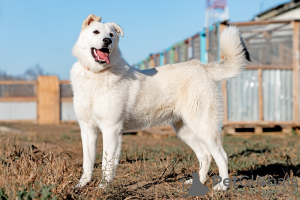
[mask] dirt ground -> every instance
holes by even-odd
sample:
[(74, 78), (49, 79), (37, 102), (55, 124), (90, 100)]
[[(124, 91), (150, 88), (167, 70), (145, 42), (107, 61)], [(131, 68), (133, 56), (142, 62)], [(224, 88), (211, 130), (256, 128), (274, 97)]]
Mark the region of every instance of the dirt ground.
[[(232, 183), (230, 189), (224, 192), (213, 192), (212, 187), (212, 177), (218, 174), (217, 167), (213, 160), (205, 186), (209, 186), (209, 191), (205, 196), (191, 197), (186, 195), (191, 185), (183, 184), (186, 179), (190, 179), (193, 172), (199, 170), (199, 165), (195, 155), (189, 147), (176, 137), (159, 137), (131, 135), (124, 135), (123, 140), (122, 153), (115, 180), (106, 190), (96, 188), (101, 181), (102, 137), (99, 138), (94, 175), (91, 183), (79, 190), (74, 188), (82, 173), (82, 150), (79, 126), (75, 124), (54, 126), (50, 125), (18, 124), (0, 124), (0, 199), (183, 199), (187, 196), (187, 199), (300, 199), (300, 137), (296, 135), (288, 136), (258, 136), (242, 137), (224, 136), (223, 144), (229, 158), (229, 171), (231, 179), (235, 177), (240, 178), (244, 176), (253, 177), (254, 181), (258, 181), (259, 177), (267, 178), (267, 174), (273, 178), (271, 182), (267, 181), (265, 185), (255, 184), (251, 186), (242, 186), (239, 182), (237, 186)], [(240, 183), (247, 184), (247, 180), (245, 179)], [(280, 178), (285, 180), (280, 182)]]

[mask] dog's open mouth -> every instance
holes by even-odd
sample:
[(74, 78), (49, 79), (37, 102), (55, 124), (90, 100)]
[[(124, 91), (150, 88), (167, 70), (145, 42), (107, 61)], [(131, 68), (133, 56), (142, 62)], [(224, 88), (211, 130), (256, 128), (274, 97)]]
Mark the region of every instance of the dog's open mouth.
[(95, 59), (95, 61), (101, 64), (107, 63), (108, 65), (110, 62), (109, 53), (110, 53), (108, 48), (100, 48), (102, 49), (91, 48), (91, 51), (92, 55)]

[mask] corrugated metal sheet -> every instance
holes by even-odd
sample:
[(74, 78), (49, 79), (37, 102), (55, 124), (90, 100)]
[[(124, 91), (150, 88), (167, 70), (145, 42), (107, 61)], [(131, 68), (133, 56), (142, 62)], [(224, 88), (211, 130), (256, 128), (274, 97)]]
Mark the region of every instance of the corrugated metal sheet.
[(34, 100), (33, 102), (0, 102), (0, 120), (36, 120), (37, 118), (37, 104)]
[(208, 58), (208, 62), (218, 61), (220, 59), (219, 50), (219, 38), (218, 36), (219, 30), (218, 26), (215, 26), (208, 32), (209, 42)]
[(165, 54), (166, 58), (166, 64), (171, 64), (172, 63), (171, 60), (171, 50), (168, 51), (167, 50)]
[(293, 92), (292, 94), (293, 88), (293, 74), (292, 70), (263, 70), (263, 92), (264, 114), (264, 121), (293, 121)]
[(60, 96), (61, 98), (68, 97), (73, 97), (73, 93), (72, 89), (71, 84), (60, 84)]
[(241, 74), (227, 82), (228, 96), (228, 121), (258, 121), (258, 74), (257, 70), (244, 70)]
[(25, 85), (17, 84), (13, 84), (11, 85), (0, 85), (0, 97), (32, 97), (36, 96), (36, 87), (34, 84), (30, 85), (31, 84)]
[(155, 68), (156, 67), (160, 66), (160, 54), (156, 55), (154, 57)]
[(191, 58), (200, 60), (200, 37), (198, 36), (199, 37), (194, 37), (192, 40), (192, 45), (193, 57)]
[(186, 60), (186, 43), (182, 43), (181, 45), (178, 45), (178, 50), (177, 48), (178, 52), (178, 62), (185, 62)]
[(73, 102), (62, 102), (61, 105), (61, 120), (64, 121), (77, 121), (77, 119), (73, 106)]
[(144, 61), (145, 69), (149, 69), (150, 67), (150, 59), (149, 58)]

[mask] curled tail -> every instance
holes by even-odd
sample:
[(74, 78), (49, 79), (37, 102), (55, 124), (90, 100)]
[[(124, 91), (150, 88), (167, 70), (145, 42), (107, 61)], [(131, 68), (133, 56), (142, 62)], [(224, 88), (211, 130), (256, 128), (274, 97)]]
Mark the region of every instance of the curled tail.
[(239, 29), (233, 26), (228, 26), (222, 33), (220, 39), (220, 49), (223, 56), (224, 60), (216, 63), (212, 63), (208, 64), (208, 68), (207, 69), (213, 78), (213, 79), (217, 81), (221, 81), (232, 78), (241, 72), (247, 61), (251, 61), (250, 55), (247, 49), (243, 39), (239, 30)]

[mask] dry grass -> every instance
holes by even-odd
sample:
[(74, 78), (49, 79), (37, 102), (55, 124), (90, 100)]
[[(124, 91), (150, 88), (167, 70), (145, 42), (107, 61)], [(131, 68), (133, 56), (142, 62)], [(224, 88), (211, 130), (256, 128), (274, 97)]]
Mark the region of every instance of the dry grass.
[[(190, 186), (186, 185), (183, 193), (183, 180), (190, 178), (190, 174), (198, 169), (198, 163), (194, 154), (185, 144), (175, 137), (160, 139), (130, 135), (123, 135), (123, 148), (116, 178), (107, 190), (98, 189), (97, 186), (101, 180), (102, 139), (100, 138), (94, 176), (92, 182), (79, 191), (72, 188), (78, 181), (82, 172), (82, 154), (80, 134), (78, 126), (74, 125), (48, 126), (7, 124), (4, 126), (10, 126), (22, 131), (24, 133), (10, 133), (0, 134), (0, 199), (137, 199), (177, 199), (182, 198)], [(229, 158), (230, 176), (240, 177), (244, 175), (265, 176), (269, 174), (276, 178), (282, 178), (288, 175), (295, 178), (300, 185), (300, 142), (298, 136), (274, 137), (253, 136), (249, 138), (224, 137), (224, 146)], [(204, 198), (213, 199), (295, 199), (300, 198), (300, 187), (282, 186), (261, 186), (231, 188), (227, 191), (214, 193), (212, 189), (212, 182), (211, 177), (217, 173), (217, 167), (213, 161), (209, 174), (209, 178), (205, 185), (209, 186), (210, 190)]]

